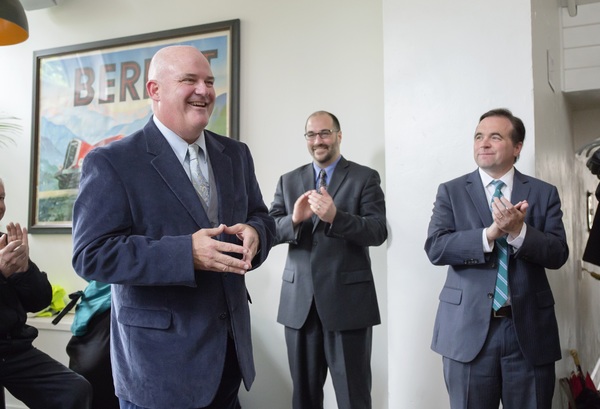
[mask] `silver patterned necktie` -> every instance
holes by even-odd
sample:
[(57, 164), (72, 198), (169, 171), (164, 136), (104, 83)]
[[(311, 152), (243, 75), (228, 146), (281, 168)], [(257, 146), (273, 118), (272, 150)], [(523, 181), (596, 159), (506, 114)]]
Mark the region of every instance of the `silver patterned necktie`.
[[(501, 237), (495, 240), (495, 246), (497, 250), (498, 260), (498, 268), (496, 282), (493, 305), (494, 310), (498, 310), (505, 304), (508, 299), (508, 245), (505, 237)], [(494, 193), (492, 197), (492, 203), (495, 197), (499, 198), (503, 196), (501, 190), (506, 184), (500, 180), (495, 180), (490, 183), (494, 185), (495, 189)]]
[(319, 173), (317, 191), (319, 193), (321, 193), (321, 189), (323, 186), (326, 190), (327, 188), (327, 174), (325, 170), (323, 169), (321, 169)]
[(198, 151), (199, 147), (195, 144), (190, 144), (192, 145), (188, 145), (188, 149), (190, 172), (191, 180), (194, 187), (198, 195), (204, 202), (208, 206), (210, 199), (210, 186), (207, 180), (203, 174), (200, 167)]

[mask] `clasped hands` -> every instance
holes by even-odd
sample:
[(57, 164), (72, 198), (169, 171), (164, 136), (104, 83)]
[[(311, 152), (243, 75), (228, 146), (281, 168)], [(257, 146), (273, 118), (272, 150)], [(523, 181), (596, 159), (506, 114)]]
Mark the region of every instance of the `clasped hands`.
[(493, 224), (487, 229), (487, 236), (488, 240), (492, 241), (507, 234), (511, 238), (517, 237), (520, 233), (523, 226), (527, 208), (529, 206), (526, 200), (521, 201), (514, 205), (512, 205), (505, 197), (497, 198), (493, 198), (492, 207)]
[(298, 198), (295, 202), (292, 217), (292, 222), (294, 226), (315, 215), (321, 220), (328, 223), (332, 223), (335, 217), (337, 210), (332, 198), (329, 194), (326, 189), (322, 187), (320, 191), (314, 190), (307, 191)]
[(29, 264), (29, 251), (27, 231), (26, 227), (21, 228), (19, 223), (15, 224), (11, 222), (6, 226), (7, 232), (0, 237), (0, 271), (6, 279), (15, 273), (23, 272), (27, 271)]
[[(223, 224), (216, 228), (201, 229), (192, 235), (193, 256), (195, 269), (212, 271), (225, 273), (228, 272), (244, 275), (252, 266), (251, 262), (258, 251), (260, 239), (256, 230), (249, 225), (240, 223), (232, 226), (227, 226)], [(214, 238), (221, 234), (226, 234), (235, 235), (242, 241), (242, 245), (224, 242)], [(241, 255), (241, 259), (232, 256), (231, 253)]]

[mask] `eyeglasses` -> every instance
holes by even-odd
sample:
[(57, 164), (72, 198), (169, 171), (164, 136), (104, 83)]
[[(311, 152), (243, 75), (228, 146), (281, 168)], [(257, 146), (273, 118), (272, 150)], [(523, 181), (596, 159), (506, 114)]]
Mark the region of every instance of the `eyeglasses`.
[(304, 137), (308, 140), (315, 140), (317, 136), (317, 135), (323, 140), (329, 139), (331, 137), (333, 133), (335, 133), (339, 132), (338, 130), (324, 129), (319, 132), (314, 132), (310, 131), (304, 134)]

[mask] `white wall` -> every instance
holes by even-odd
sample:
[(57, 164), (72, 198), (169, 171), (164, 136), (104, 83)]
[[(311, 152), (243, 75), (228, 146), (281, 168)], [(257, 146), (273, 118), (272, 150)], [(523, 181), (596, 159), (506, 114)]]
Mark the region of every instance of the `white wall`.
[[(50, 9), (27, 12), (31, 34), (29, 41), (18, 45), (0, 48), (0, 110), (23, 119), (24, 132), (15, 145), (0, 148), (0, 175), (4, 178), (8, 194), (5, 221), (15, 220), (24, 223), (28, 219), (33, 51), (232, 19), (241, 18), (241, 140), (249, 144), (255, 159), (258, 177), (266, 202), (270, 205), (279, 175), (310, 160), (302, 134), (305, 119), (311, 112), (321, 109), (330, 110), (339, 117), (344, 133), (342, 152), (347, 158), (378, 169), (385, 182), (383, 122), (382, 13), (380, 1), (342, 0), (306, 0), (301, 2), (288, 0), (223, 0), (216, 2), (189, 0), (160, 1), (156, 0), (62, 0), (59, 6)], [(241, 392), (244, 409), (290, 408), (291, 389), (282, 326), (275, 322), (281, 276), (285, 258), (285, 247), (274, 248), (268, 261), (258, 270), (246, 276), (255, 303), (251, 306), (258, 377), (250, 393)], [(373, 365), (373, 408), (387, 409), (387, 333), (386, 244), (371, 251), (384, 324), (374, 328)], [(81, 288), (85, 283), (71, 271), (71, 235), (30, 235), (31, 257), (50, 275), (51, 281), (71, 291)], [(326, 409), (337, 407), (329, 385), (326, 396)]]
[[(574, 211), (580, 203), (577, 186), (580, 180), (575, 172), (575, 159), (569, 109), (561, 91), (565, 85), (561, 86), (562, 46), (560, 24), (561, 11), (554, 1), (534, 0), (532, 6), (533, 57), (535, 136), (535, 162), (536, 176), (557, 186), (561, 198), (563, 213), (563, 220), (570, 248), (570, 257), (563, 267), (555, 271), (547, 271), (556, 302), (556, 308), (563, 358), (556, 365), (557, 377), (567, 377), (574, 368), (573, 362), (569, 353), (569, 349), (578, 349), (577, 329), (580, 323), (577, 311), (577, 273), (580, 247), (573, 240), (577, 230), (582, 225), (576, 217), (581, 213)], [(553, 400), (554, 407), (559, 407), (565, 396), (557, 389)], [(584, 14), (584, 10), (580, 9), (580, 14)], [(549, 65), (548, 59), (553, 60)]]

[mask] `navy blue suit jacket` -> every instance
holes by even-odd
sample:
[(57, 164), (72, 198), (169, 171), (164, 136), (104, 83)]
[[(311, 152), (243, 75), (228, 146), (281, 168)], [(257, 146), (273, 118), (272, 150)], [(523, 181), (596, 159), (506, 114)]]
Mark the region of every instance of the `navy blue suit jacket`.
[[(477, 356), (486, 339), (490, 323), (494, 290), (497, 271), (495, 253), (484, 254), (482, 242), (482, 230), (492, 224), (492, 216), (478, 170), (440, 185), (438, 190), (425, 245), (426, 254), (434, 265), (448, 265), (447, 278), (439, 297), (439, 303), (431, 348), (444, 356), (460, 362), (469, 362)], [(559, 196), (556, 187), (542, 181), (525, 175), (515, 170), (511, 203), (527, 200), (529, 204), (525, 219), (527, 230), (523, 245), (516, 251), (512, 248), (509, 263), (509, 285), (513, 314), (513, 319), (521, 349), (526, 359), (533, 365), (549, 364), (561, 358), (553, 295), (544, 269), (558, 269), (567, 261), (568, 253)]]
[[(169, 144), (151, 119), (143, 129), (124, 139), (90, 151), (84, 161), (79, 194), (74, 206), (73, 225), (74, 254), (73, 265), (77, 273), (86, 279), (113, 284), (113, 301), (111, 331), (111, 354), (117, 395), (142, 407), (180, 408), (203, 407), (211, 403), (221, 378), (226, 350), (228, 331), (232, 329), (242, 376), (247, 389), (255, 377), (250, 331), (249, 298), (243, 276), (194, 270), (191, 235), (199, 229), (210, 228), (211, 224), (188, 177)], [(251, 155), (246, 144), (205, 131), (206, 143), (216, 183), (219, 203), (219, 222), (230, 226), (244, 222), (255, 228), (260, 237), (260, 251), (252, 262), (254, 268), (260, 265), (268, 255), (275, 233), (274, 221), (268, 214), (255, 175)], [(223, 235), (218, 240), (241, 244), (235, 236)]]

